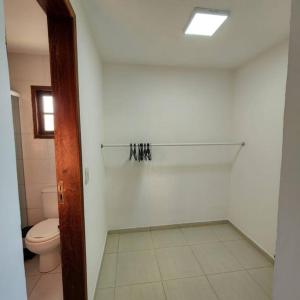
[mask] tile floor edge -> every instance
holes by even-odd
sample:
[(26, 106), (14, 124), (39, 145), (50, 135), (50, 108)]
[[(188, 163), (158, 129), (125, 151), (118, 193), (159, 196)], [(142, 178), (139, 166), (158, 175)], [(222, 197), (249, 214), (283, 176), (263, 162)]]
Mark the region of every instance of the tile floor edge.
[(129, 228), (118, 229), (108, 230), (108, 234), (115, 234), (126, 233), (144, 231), (150, 231), (166, 229), (172, 229), (186, 227), (193, 227), (209, 225), (231, 224), (229, 220), (222, 219), (222, 220), (209, 221), (201, 222), (181, 223), (175, 224), (162, 225), (152, 226), (139, 227)]
[(268, 253), (253, 240), (249, 237), (240, 229), (229, 220), (228, 219), (228, 223), (234, 227), (245, 239), (261, 253), (273, 266), (275, 262), (275, 258)]

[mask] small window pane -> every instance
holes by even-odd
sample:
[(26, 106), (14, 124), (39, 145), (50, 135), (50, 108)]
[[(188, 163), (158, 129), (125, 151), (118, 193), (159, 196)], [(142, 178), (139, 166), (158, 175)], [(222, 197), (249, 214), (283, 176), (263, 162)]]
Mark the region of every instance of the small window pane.
[(45, 114), (44, 117), (44, 130), (46, 131), (53, 132), (54, 130), (54, 115), (49, 114)]
[(46, 113), (52, 113), (54, 112), (53, 105), (53, 98), (54, 97), (46, 95), (48, 96), (44, 96), (42, 97), (43, 105), (43, 112)]

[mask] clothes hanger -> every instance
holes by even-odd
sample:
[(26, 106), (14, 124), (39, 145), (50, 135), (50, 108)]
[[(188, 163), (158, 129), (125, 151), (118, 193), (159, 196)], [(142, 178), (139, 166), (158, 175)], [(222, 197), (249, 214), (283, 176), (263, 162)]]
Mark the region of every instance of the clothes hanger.
[(143, 145), (141, 142), (139, 145), (139, 161), (143, 161)]
[(130, 161), (133, 159), (140, 162), (141, 161), (152, 160), (151, 150), (150, 145), (149, 143), (145, 144), (147, 143), (134, 144), (130, 143), (130, 154), (129, 159)]
[(137, 151), (136, 144), (134, 144), (133, 151), (133, 155), (136, 162), (137, 160)]
[(133, 155), (133, 146), (134, 145), (130, 144), (130, 155), (129, 159), (131, 162)]
[(148, 160), (151, 161), (152, 160), (152, 156), (151, 152), (150, 143), (147, 143), (147, 150), (146, 151)]
[(146, 143), (144, 143), (143, 146), (143, 156), (145, 161), (148, 159), (147, 154), (147, 150)]

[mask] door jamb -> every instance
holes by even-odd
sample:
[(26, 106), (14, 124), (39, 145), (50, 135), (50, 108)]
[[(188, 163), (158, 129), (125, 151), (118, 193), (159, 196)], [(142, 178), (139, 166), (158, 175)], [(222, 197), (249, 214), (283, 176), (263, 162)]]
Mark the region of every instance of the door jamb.
[(51, 80), (52, 84), (53, 94), (55, 101), (55, 141), (56, 171), (58, 186), (60, 230), (61, 246), (63, 287), (64, 300), (87, 300), (87, 292), (86, 256), (85, 241), (84, 210), (81, 149), (78, 84), (77, 61), (76, 17), (69, 0), (37, 0), (47, 16), (50, 57)]

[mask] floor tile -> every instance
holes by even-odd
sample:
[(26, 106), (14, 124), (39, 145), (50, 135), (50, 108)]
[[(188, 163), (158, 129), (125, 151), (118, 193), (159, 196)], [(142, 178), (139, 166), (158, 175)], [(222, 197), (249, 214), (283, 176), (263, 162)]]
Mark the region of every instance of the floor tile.
[(108, 234), (107, 236), (105, 249), (105, 253), (114, 253), (118, 252), (119, 238), (119, 234)]
[(199, 265), (190, 248), (186, 246), (184, 247), (162, 248), (155, 251), (161, 273), (164, 280), (181, 278), (197, 276), (202, 275), (203, 273)]
[(115, 285), (116, 274), (117, 260), (117, 254), (104, 254), (101, 269), (100, 276), (98, 284), (98, 288), (105, 288), (114, 287)]
[(231, 224), (222, 224), (218, 225), (213, 225), (212, 228), (216, 234), (220, 241), (231, 241), (244, 239), (243, 235), (236, 230)]
[(63, 296), (62, 279), (61, 274), (57, 273), (58, 274), (54, 274), (42, 275), (42, 276), (33, 290), (29, 298), (29, 300), (63, 300)]
[(182, 246), (186, 244), (183, 234), (180, 229), (164, 229), (162, 230), (155, 230), (151, 231), (153, 242), (155, 248), (160, 248), (178, 246)]
[(156, 283), (150, 283), (144, 284), (134, 285), (123, 287), (117, 287), (116, 289), (115, 300), (165, 300), (165, 297), (161, 281)]
[(271, 268), (265, 268), (248, 270), (248, 273), (249, 271), (251, 277), (261, 286), (271, 299), (272, 295), (272, 291), (273, 275), (274, 271), (273, 267)]
[(108, 288), (106, 289), (96, 289), (94, 300), (114, 300), (114, 288)]
[(204, 242), (214, 241), (218, 241), (218, 238), (216, 234), (211, 227), (213, 226), (198, 226), (196, 227), (186, 227), (181, 229), (183, 233), (185, 238), (190, 245), (197, 244)]
[(119, 253), (117, 271), (117, 286), (128, 285), (138, 283), (143, 283), (160, 281), (160, 275), (157, 263), (155, 257), (154, 253), (151, 251), (138, 251), (134, 252), (129, 252)]
[(144, 250), (148, 250), (153, 248), (151, 236), (150, 231), (147, 231), (143, 232), (133, 232), (120, 234), (119, 245), (119, 251), (122, 252), (131, 251)]
[(188, 278), (172, 280), (165, 281), (164, 284), (165, 289), (168, 300), (217, 300), (217, 298), (209, 283), (207, 279), (203, 276), (204, 277), (192, 278)]
[(212, 242), (208, 243), (203, 243), (192, 248), (194, 253), (202, 268), (205, 274), (214, 274), (239, 270), (243, 270), (243, 267), (224, 245), (220, 242)]
[(239, 240), (241, 241), (224, 242), (224, 244), (245, 268), (256, 268), (268, 266), (271, 266), (271, 264), (263, 254), (246, 240)]
[(39, 256), (36, 255), (35, 257), (30, 260), (26, 260), (24, 264), (25, 264), (25, 271), (26, 275), (40, 275), (39, 266)]
[(29, 296), (40, 278), (41, 278), (41, 275), (32, 275), (30, 276), (26, 276), (26, 281), (27, 295)]
[(214, 275), (209, 276), (208, 278), (217, 294), (220, 300), (268, 300), (269, 298), (265, 293), (261, 287), (254, 281), (246, 271), (238, 271), (240, 272), (226, 273)]

